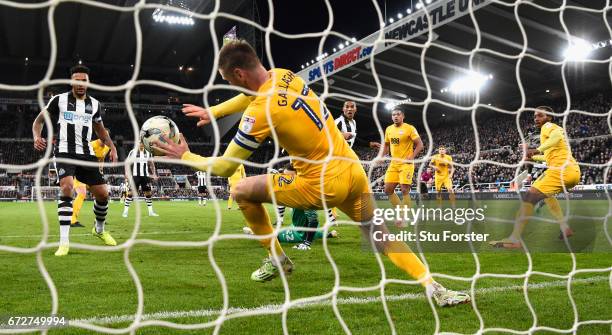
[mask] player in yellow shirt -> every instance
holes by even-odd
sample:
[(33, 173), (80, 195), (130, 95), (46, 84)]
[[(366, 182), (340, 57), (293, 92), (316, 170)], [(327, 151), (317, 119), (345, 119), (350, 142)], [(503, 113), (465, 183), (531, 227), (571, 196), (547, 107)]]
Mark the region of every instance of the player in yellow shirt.
[(581, 174), (579, 166), (573, 156), (565, 137), (563, 128), (552, 122), (552, 108), (545, 106), (536, 107), (534, 118), (535, 125), (540, 129), (540, 146), (536, 149), (525, 148), (527, 152), (527, 158), (533, 161), (545, 161), (548, 169), (535, 181), (524, 196), (522, 200), (511, 236), (503, 240), (489, 242), (493, 247), (512, 249), (522, 248), (521, 236), (528, 219), (533, 213), (534, 207), (539, 201), (544, 200), (550, 211), (560, 225), (562, 239), (572, 236), (573, 232), (565, 220), (559, 203), (555, 195), (569, 190), (579, 183)]
[[(88, 186), (80, 181), (78, 181), (75, 176), (73, 183), (73, 188), (77, 195), (73, 203), (73, 213), (71, 219), (71, 227), (84, 227), (78, 220), (79, 215), (85, 199)], [(100, 173), (102, 173), (102, 166), (106, 156), (110, 152), (110, 147), (107, 146), (99, 139), (95, 140), (90, 142), (90, 143), (94, 151), (95, 155), (100, 163)], [(110, 131), (107, 127), (107, 131), (110, 137)]]
[[(392, 114), (393, 124), (387, 127), (385, 131), (385, 144), (383, 154), (385, 157), (389, 152), (392, 158), (384, 177), (384, 190), (393, 206), (405, 205), (410, 207), (410, 189), (412, 184), (414, 172), (414, 163), (410, 162), (423, 150), (423, 143), (415, 127), (404, 122), (404, 112), (400, 109), (393, 109)], [(399, 183), (403, 199), (401, 201), (395, 191)]]
[(451, 156), (446, 153), (446, 149), (443, 145), (438, 148), (438, 154), (432, 156), (429, 166), (435, 170), (434, 183), (437, 194), (436, 195), (438, 202), (441, 206), (442, 196), (441, 191), (443, 186), (449, 194), (449, 199), (453, 207), (455, 204), (455, 197), (453, 189), (452, 178), (454, 171), (453, 160)]
[(246, 178), (246, 174), (245, 169), (243, 164), (240, 164), (236, 170), (228, 179), (228, 185), (230, 190), (230, 194), (228, 198), (227, 208), (228, 210), (232, 209), (233, 200), (232, 191), (233, 187), (241, 180), (245, 178)]
[[(375, 203), (370, 193), (369, 181), (358, 158), (335, 126), (333, 118), (315, 94), (302, 79), (289, 70), (275, 69), (268, 71), (264, 68), (252, 47), (242, 40), (226, 44), (219, 52), (219, 71), (222, 77), (233, 85), (246, 89), (258, 95), (251, 97), (241, 94), (220, 105), (206, 109), (191, 105), (184, 105), (183, 112), (189, 116), (199, 118), (198, 125), (204, 125), (210, 122), (210, 118), (244, 111), (237, 133), (222, 157), (203, 157), (190, 152), (187, 144), (182, 135), (180, 143), (154, 143), (169, 158), (181, 159), (198, 170), (209, 170), (212, 174), (226, 177), (234, 173), (240, 162), (249, 158), (265, 139), (271, 137), (291, 156), (297, 174), (268, 174), (248, 177), (233, 187), (233, 194), (249, 226), (267, 251), (269, 256), (261, 267), (252, 273), (251, 279), (260, 282), (268, 281), (278, 276), (280, 272), (289, 273), (293, 270), (293, 264), (282, 249), (263, 203), (272, 203), (273, 197), (278, 204), (294, 208), (321, 209), (325, 204), (329, 207), (337, 207), (355, 221), (364, 223), (360, 226), (367, 238), (374, 231), (388, 232), (385, 225), (373, 225), (372, 220)], [(372, 244), (391, 259), (393, 263), (421, 282), (426, 288), (427, 293), (441, 306), (453, 305), (469, 301), (469, 295), (447, 290), (431, 279), (425, 266), (406, 244), (395, 241), (381, 241)], [(327, 161), (330, 155), (335, 158)]]

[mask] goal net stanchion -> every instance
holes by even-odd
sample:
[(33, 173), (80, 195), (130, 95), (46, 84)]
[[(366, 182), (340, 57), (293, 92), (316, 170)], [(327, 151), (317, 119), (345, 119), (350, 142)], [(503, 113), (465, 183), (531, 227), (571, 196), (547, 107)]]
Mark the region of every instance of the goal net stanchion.
[[(115, 328), (100, 326), (84, 321), (76, 321), (70, 326), (111, 334), (129, 332), (133, 333), (146, 326), (161, 326), (179, 329), (213, 328), (216, 334), (225, 321), (233, 318), (273, 314), (282, 314), (282, 331), (288, 334), (287, 315), (290, 308), (306, 303), (331, 299), (334, 312), (344, 331), (351, 332), (338, 307), (339, 293), (346, 292), (379, 291), (389, 328), (396, 334), (395, 326), (386, 302), (385, 289), (388, 284), (398, 284), (416, 285), (417, 281), (388, 278), (380, 254), (374, 254), (381, 273), (380, 283), (373, 287), (350, 287), (341, 285), (338, 267), (327, 245), (327, 239), (323, 238), (323, 248), (333, 270), (335, 278), (332, 291), (325, 295), (291, 300), (287, 279), (280, 271), (286, 298), (283, 304), (272, 309), (230, 312), (227, 282), (214, 257), (214, 243), (224, 239), (257, 239), (251, 236), (222, 235), (220, 231), (221, 225), (221, 211), (217, 202), (213, 201), (216, 215), (215, 230), (212, 236), (205, 241), (195, 242), (180, 241), (168, 242), (138, 239), (141, 214), (137, 205), (135, 227), (128, 240), (116, 247), (103, 247), (79, 244), (71, 244), (75, 248), (96, 251), (123, 251), (125, 265), (136, 288), (138, 303), (131, 323), (126, 328)], [(561, 65), (565, 71), (566, 61), (558, 62), (540, 58), (527, 52), (527, 37), (518, 14), (518, 6), (533, 6), (545, 11), (559, 12), (562, 25), (569, 39), (569, 32), (563, 20), (563, 12), (568, 9), (601, 13), (612, 36), (606, 14), (611, 8), (609, 1), (605, 8), (598, 10), (566, 5), (565, 0), (559, 8), (546, 8), (531, 2), (508, 3), (501, 1), (469, 1), (468, 10), (461, 15), (470, 15), (479, 42), (481, 37), (474, 11), (483, 6), (493, 4), (512, 8), (523, 37), (523, 49), (519, 55), (506, 55), (490, 49), (481, 48), (479, 43), (469, 53), (441, 45), (432, 40), (433, 24), (421, 33), (427, 33), (428, 41), (422, 44), (400, 40), (386, 39), (382, 30), (357, 43), (365, 47), (362, 60), (369, 60), (377, 87), (377, 95), (371, 98), (333, 93), (329, 93), (329, 83), (327, 77), (338, 71), (325, 72), (320, 62), (309, 69), (318, 68), (324, 84), (324, 91), (320, 95), (323, 99), (331, 97), (351, 98), (355, 100), (374, 103), (375, 108), (382, 100), (382, 88), (372, 57), (393, 45), (405, 45), (421, 48), (420, 63), (428, 95), (424, 102), (405, 102), (410, 105), (423, 107), (423, 119), (429, 143), (433, 143), (426, 116), (429, 105), (433, 102), (453, 108), (472, 111), (473, 126), (477, 134), (475, 118), (477, 108), (488, 108), (493, 111), (520, 115), (526, 109), (525, 94), (519, 73), (522, 58), (529, 57), (548, 64)], [(207, 247), (209, 259), (222, 288), (223, 307), (214, 321), (198, 324), (182, 324), (160, 320), (144, 320), (144, 293), (138, 274), (129, 259), (131, 247), (138, 243), (166, 247)], [(431, 90), (426, 73), (425, 62), (427, 51), (431, 46), (470, 57), (470, 69), (476, 53), (489, 53), (502, 57), (517, 60), (516, 71), (522, 98), (520, 110), (509, 111), (480, 104), (478, 92), (475, 105), (463, 107), (432, 98)], [(533, 324), (528, 333), (544, 330), (566, 333), (574, 332), (582, 325), (601, 323), (611, 324), (612, 320), (579, 320), (576, 305), (572, 297), (571, 282), (578, 273), (610, 273), (612, 268), (586, 269), (577, 269), (575, 256), (572, 252), (572, 271), (564, 276), (549, 273), (533, 271), (532, 259), (527, 251), (528, 269), (523, 275), (481, 273), (478, 254), (472, 252), (477, 269), (472, 277), (462, 277), (432, 272), (433, 277), (470, 282), (473, 300), (472, 305), (480, 324), (479, 334), (489, 331), (500, 331), (512, 333), (525, 333), (519, 330), (488, 328), (478, 308), (476, 294), (476, 281), (487, 277), (508, 279), (523, 278), (524, 297), (532, 315)], [(319, 33), (295, 35), (285, 34), (274, 30), (274, 8), (272, 8), (269, 22), (264, 26), (243, 18), (219, 11), (219, 1), (209, 14), (199, 14), (166, 5), (151, 4), (141, 1), (130, 7), (121, 7), (88, 0), (72, 1), (101, 9), (132, 13), (135, 24), (137, 48), (133, 76), (128, 82), (118, 86), (107, 86), (90, 83), (91, 88), (104, 91), (124, 91), (128, 115), (136, 138), (138, 127), (131, 102), (131, 92), (137, 85), (151, 85), (190, 94), (203, 94), (205, 106), (209, 105), (207, 97), (209, 91), (230, 86), (213, 84), (217, 68), (216, 61), (210, 80), (203, 89), (194, 90), (159, 81), (137, 79), (141, 67), (142, 47), (142, 32), (138, 16), (142, 10), (159, 8), (200, 20), (209, 20), (216, 58), (219, 50), (214, 25), (216, 19), (222, 17), (251, 25), (265, 32), (265, 54), (273, 64), (273, 57), (270, 47), (270, 36), (274, 33), (286, 38), (321, 37), (320, 54), (327, 36), (334, 35), (350, 41), (349, 37), (331, 30), (333, 19), (330, 0), (326, 0), (325, 4), (330, 14), (329, 28)], [(535, 274), (556, 278), (567, 279), (567, 291), (574, 313), (573, 327), (569, 329), (554, 329), (538, 326), (536, 313), (531, 304), (528, 293), (529, 278)], [(51, 80), (57, 56), (57, 37), (55, 33), (54, 11), (61, 1), (28, 4), (12, 1), (0, 0), (0, 5), (25, 10), (48, 8), (48, 23), (51, 36), (51, 55), (47, 72), (38, 84), (26, 86), (0, 84), (0, 89), (10, 91), (24, 91), (38, 89), (39, 103), (43, 106), (42, 94), (45, 87), (55, 84), (70, 84), (71, 80)], [(52, 303), (51, 315), (59, 311), (58, 293), (42, 259), (44, 251), (58, 245), (48, 242), (49, 231), (55, 228), (54, 219), (49, 220), (42, 214), (43, 235), (38, 246), (31, 249), (17, 248), (0, 245), (0, 251), (22, 253), (35, 253), (40, 272), (50, 290)], [(44, 159), (28, 167), (37, 167), (36, 185), (33, 189), (33, 198), (37, 199), (39, 211), (43, 214), (41, 178), (43, 167), (50, 162), (51, 150), (47, 149)], [(480, 146), (476, 135), (476, 158), (467, 164), (457, 165), (471, 168), (478, 164), (493, 164), (518, 170), (520, 164), (509, 164), (479, 159)], [(430, 9), (440, 4), (434, 2), (431, 6), (422, 2), (424, 13), (431, 23)], [(277, 143), (273, 161), (265, 165), (243, 162), (247, 165), (258, 167), (271, 166), (278, 158), (278, 148)], [(440, 319), (431, 301), (436, 333), (440, 331)], [(377, 3), (372, 1), (380, 23), (386, 22)], [(607, 177), (610, 171), (610, 162), (603, 164), (591, 164), (599, 168), (605, 168)], [(430, 144), (424, 158), (417, 162), (422, 162), (431, 159), (432, 149)], [(563, 82), (569, 104), (570, 100), (564, 70)], [(0, 333), (32, 332), (28, 330), (21, 331), (0, 329)], [(377, 114), (372, 114), (380, 132), (382, 128)], [(213, 130), (217, 139), (220, 132), (214, 119)], [(219, 143), (215, 143), (214, 156), (219, 156)], [(129, 162), (108, 165), (129, 167)], [(566, 124), (569, 113), (565, 111), (562, 115)], [(427, 265), (426, 260), (419, 245), (420, 256)], [(0, 164), (0, 168), (15, 167), (9, 164)], [(51, 126), (50, 120), (46, 118), (46, 128)], [(583, 113), (592, 116), (602, 116), (596, 113)], [(349, 225), (359, 225), (351, 222), (340, 222)], [(609, 209), (605, 222), (611, 217)], [(213, 191), (210, 198), (216, 198)], [(593, 63), (600, 61), (586, 60)]]

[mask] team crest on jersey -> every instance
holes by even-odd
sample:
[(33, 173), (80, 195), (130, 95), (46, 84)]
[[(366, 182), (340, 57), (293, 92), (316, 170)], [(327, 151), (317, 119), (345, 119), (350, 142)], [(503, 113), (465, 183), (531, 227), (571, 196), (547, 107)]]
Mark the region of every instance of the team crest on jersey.
[(253, 127), (255, 122), (255, 118), (253, 117), (248, 116), (244, 116), (242, 122), (243, 120), (241, 128), (242, 132), (247, 133), (247, 134), (250, 133)]
[(65, 174), (67, 172), (62, 168), (58, 171), (58, 175), (61, 176)]

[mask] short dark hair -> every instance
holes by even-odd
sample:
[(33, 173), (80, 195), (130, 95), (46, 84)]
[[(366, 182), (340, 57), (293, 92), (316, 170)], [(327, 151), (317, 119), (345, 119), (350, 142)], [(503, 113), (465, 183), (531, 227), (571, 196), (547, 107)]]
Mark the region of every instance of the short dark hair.
[(405, 115), (404, 110), (398, 107), (396, 107), (392, 109), (392, 113), (396, 111), (398, 111)]
[(80, 64), (73, 66), (70, 70), (70, 74), (71, 76), (76, 73), (84, 73), (88, 75), (89, 75), (90, 71), (90, 69), (86, 66)]
[(555, 117), (554, 116), (553, 114), (554, 112), (553, 108), (549, 106), (538, 106), (537, 108), (536, 106), (536, 111), (539, 110), (540, 110), (544, 111), (547, 116), (553, 121)]
[(236, 40), (228, 43), (221, 48), (219, 55), (219, 68), (226, 73), (230, 72), (236, 68), (246, 69), (248, 70), (253, 69), (261, 63), (255, 51), (249, 43), (243, 40)]

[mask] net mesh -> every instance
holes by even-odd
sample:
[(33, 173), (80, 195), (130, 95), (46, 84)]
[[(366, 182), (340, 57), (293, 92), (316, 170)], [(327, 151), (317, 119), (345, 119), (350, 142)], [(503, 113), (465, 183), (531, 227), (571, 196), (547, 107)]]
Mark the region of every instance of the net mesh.
[[(269, 314), (282, 314), (282, 331), (288, 334), (287, 315), (291, 308), (310, 305), (331, 304), (336, 317), (346, 333), (352, 333), (338, 306), (357, 302), (338, 297), (343, 292), (378, 291), (385, 315), (392, 333), (397, 333), (387, 302), (399, 298), (385, 295), (385, 287), (392, 284), (416, 285), (417, 281), (388, 278), (380, 255), (375, 254), (381, 272), (378, 284), (371, 287), (353, 287), (340, 285), (340, 271), (324, 238), (322, 245), (335, 277), (332, 289), (327, 294), (299, 299), (291, 299), (288, 279), (281, 274), (286, 299), (282, 304), (244, 310), (230, 307), (225, 276), (215, 260), (213, 249), (215, 243), (225, 239), (255, 239), (251, 236), (221, 234), (222, 216), (217, 204), (215, 230), (211, 237), (204, 241), (162, 241), (138, 238), (141, 222), (140, 206), (136, 206), (136, 216), (134, 228), (129, 238), (115, 248), (72, 243), (71, 248), (100, 252), (123, 251), (123, 260), (137, 291), (137, 308), (133, 315), (94, 320), (97, 323), (112, 322), (131, 322), (126, 328), (112, 328), (94, 324), (93, 320), (75, 320), (70, 326), (109, 334), (129, 332), (133, 333), (146, 326), (161, 326), (179, 329), (196, 329), (211, 328), (217, 334), (226, 320)], [(407, 105), (423, 106), (423, 120), (429, 143), (433, 141), (425, 115), (430, 104), (436, 103), (460, 110), (470, 111), (476, 143), (475, 157), (467, 164), (456, 164), (472, 171), (478, 164), (492, 164), (520, 171), (525, 159), (518, 164), (508, 164), (481, 158), (476, 113), (477, 108), (486, 108), (516, 117), (518, 127), (521, 113), (534, 110), (527, 107), (526, 93), (520, 74), (522, 60), (530, 58), (546, 64), (561, 66), (562, 83), (567, 101), (565, 110), (555, 116), (562, 117), (564, 129), (572, 112), (602, 119), (612, 134), (612, 112), (602, 114), (570, 109), (571, 101), (566, 76), (568, 62), (542, 58), (529, 52), (527, 35), (519, 13), (520, 6), (531, 6), (550, 13), (558, 13), (562, 27), (569, 41), (570, 33), (564, 19), (566, 9), (600, 14), (611, 37), (612, 33), (607, 14), (612, 8), (610, 1), (601, 10), (570, 5), (564, 0), (558, 7), (546, 7), (531, 1), (476, 1), (478, 7), (491, 4), (511, 8), (523, 39), (521, 53), (512, 55), (481, 47), (481, 33), (474, 12), (474, 3), (470, 2), (469, 13), (476, 35), (476, 46), (467, 52), (436, 43), (431, 25), (427, 31), (427, 41), (422, 43), (386, 39), (382, 29), (371, 43), (357, 42), (366, 47), (374, 47), (374, 52), (385, 43), (395, 43), (421, 49), (420, 61), (423, 79), (428, 93), (423, 102), (404, 101)], [(472, 306), (480, 325), (478, 333), (495, 331), (520, 334), (547, 330), (558, 333), (576, 333), (580, 326), (592, 324), (612, 324), (612, 320), (581, 320), (572, 293), (572, 282), (582, 281), (574, 277), (584, 273), (609, 275), (612, 286), (612, 267), (578, 269), (575, 254), (571, 251), (572, 270), (564, 275), (535, 271), (531, 254), (527, 252), (528, 269), (519, 275), (481, 272), (481, 265), (478, 254), (474, 252), (475, 272), (470, 276), (454, 276), (443, 273), (432, 273), (433, 277), (467, 282), (471, 283)], [(217, 311), (199, 312), (199, 316), (216, 315), (215, 319), (207, 323), (183, 324), (166, 321), (164, 319), (189, 315), (189, 312), (144, 314), (144, 293), (140, 278), (130, 260), (130, 251), (137, 243), (164, 247), (173, 246), (208, 248), (208, 258), (222, 288), (223, 308)], [(219, 11), (219, 1), (215, 1), (214, 9), (208, 14), (193, 13), (184, 9), (139, 1), (132, 6), (120, 7), (96, 1), (81, 0), (26, 3), (0, 0), (0, 5), (26, 10), (48, 8), (47, 23), (49, 28), (51, 54), (45, 77), (36, 84), (23, 86), (0, 84), (0, 90), (23, 91), (38, 90), (38, 99), (41, 109), (45, 104), (43, 100), (45, 87), (60, 84), (71, 84), (71, 80), (51, 79), (58, 53), (54, 17), (57, 6), (64, 2), (72, 2), (103, 9), (133, 14), (136, 36), (136, 54), (132, 78), (120, 86), (107, 86), (91, 83), (90, 87), (95, 90), (124, 93), (128, 115), (136, 139), (138, 127), (131, 100), (131, 90), (140, 85), (150, 85), (190, 94), (202, 94), (208, 107), (207, 94), (214, 89), (236, 89), (230, 86), (213, 84), (217, 61), (207, 85), (199, 89), (189, 89), (161, 81), (138, 79), (141, 67), (143, 34), (139, 20), (139, 13), (146, 9), (159, 9), (200, 20), (209, 20), (216, 59), (219, 50), (215, 21), (221, 18), (231, 19), (254, 27), (265, 33), (265, 54), (273, 68), (274, 60), (269, 41), (272, 34), (289, 39), (312, 37), (321, 39), (319, 49), (322, 55), (325, 40), (332, 35), (347, 40), (352, 38), (332, 30), (334, 17), (330, 1), (326, 0), (325, 4), (330, 18), (326, 29), (318, 33), (286, 34), (274, 29), (274, 7), (270, 1), (270, 18), (265, 26), (232, 14)], [(475, 70), (474, 59), (479, 54), (489, 54), (516, 61), (515, 70), (521, 97), (520, 106), (517, 110), (506, 110), (481, 103), (477, 91), (473, 105), (461, 106), (433, 98), (425, 64), (428, 49), (433, 47), (469, 57), (470, 70)], [(525, 330), (498, 328), (487, 328), (478, 304), (476, 282), (486, 278), (500, 278), (523, 279), (523, 285), (514, 288), (522, 290), (525, 302), (531, 314), (532, 326)], [(568, 298), (573, 310), (573, 323), (570, 329), (560, 329), (541, 326), (527, 291), (535, 285), (528, 282), (535, 275), (556, 279), (566, 284)], [(43, 261), (43, 252), (59, 245), (48, 241), (56, 226), (44, 213), (41, 175), (51, 160), (51, 148), (48, 147), (42, 160), (26, 165), (0, 164), (0, 168), (36, 169), (36, 197), (44, 233), (36, 247), (24, 248), (0, 245), (0, 251), (25, 254), (35, 254), (39, 270), (51, 294), (51, 314), (57, 314), (60, 309), (58, 291)], [(319, 93), (322, 100), (332, 97), (348, 98), (377, 105), (383, 101), (383, 90), (374, 62), (369, 59), (377, 90), (376, 96), (366, 97), (329, 93), (328, 77), (323, 75), (324, 91)], [(604, 223), (605, 239), (612, 245), (612, 237), (607, 229), (612, 213), (612, 206), (609, 206), (608, 213), (599, 219)], [(605, 178), (610, 175), (611, 162), (597, 164), (580, 162), (580, 165), (603, 169)], [(441, 331), (440, 315), (431, 301), (431, 317), (435, 319), (435, 334)], [(274, 158), (267, 164), (242, 163), (250, 166), (269, 167), (278, 161), (278, 146)], [(584, 60), (585, 63), (608, 64), (612, 79), (612, 61), (607, 60)], [(384, 17), (377, 1), (372, 1), (379, 20), (384, 27)], [(24, 333), (32, 330), (0, 329), (0, 333)], [(430, 161), (432, 150), (431, 146), (420, 162)], [(379, 131), (383, 128), (375, 112), (373, 116)], [(214, 134), (218, 139), (219, 129), (213, 119)], [(45, 117), (46, 129), (52, 129), (50, 119)], [(219, 144), (215, 143), (214, 156), (219, 155)], [(430, 20), (429, 7), (423, 5), (423, 9)], [(470, 174), (470, 188), (474, 193), (474, 183)], [(127, 167), (131, 161), (113, 165)], [(519, 126), (521, 141), (526, 139)], [(606, 189), (606, 196), (610, 205), (610, 194)], [(340, 222), (347, 225), (359, 225), (352, 222)], [(51, 130), (47, 138), (48, 142), (52, 137)], [(419, 254), (426, 264), (426, 258)], [(329, 229), (329, 221), (324, 228)]]

